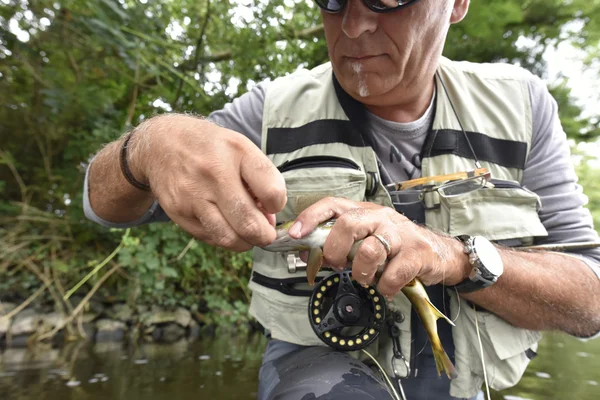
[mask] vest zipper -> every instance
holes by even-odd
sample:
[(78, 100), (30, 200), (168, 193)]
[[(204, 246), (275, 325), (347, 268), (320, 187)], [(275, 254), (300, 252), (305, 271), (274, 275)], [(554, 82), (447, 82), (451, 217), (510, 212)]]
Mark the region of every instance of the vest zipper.
[(361, 169), (358, 164), (349, 159), (332, 156), (309, 156), (287, 161), (277, 167), (281, 173), (297, 169), (312, 168), (323, 168), (328, 167), (347, 168), (361, 171)]

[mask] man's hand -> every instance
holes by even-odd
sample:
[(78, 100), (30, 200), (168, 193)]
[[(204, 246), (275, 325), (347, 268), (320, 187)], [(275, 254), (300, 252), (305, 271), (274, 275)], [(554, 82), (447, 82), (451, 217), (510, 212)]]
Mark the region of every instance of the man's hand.
[[(204, 242), (237, 251), (244, 251), (256, 246), (266, 245), (275, 239), (274, 214), (282, 209), (286, 201), (286, 189), (283, 177), (267, 157), (248, 139), (239, 133), (219, 127), (202, 119), (180, 115), (168, 115), (151, 119), (136, 128), (128, 146), (130, 168), (136, 179), (150, 184), (153, 195), (170, 218), (184, 230)], [(107, 203), (111, 207), (132, 207), (124, 201), (116, 202), (112, 199), (102, 199), (101, 191), (93, 190), (101, 185), (115, 187), (112, 182), (123, 179), (119, 171), (102, 181), (94, 180), (94, 176), (107, 176), (101, 173), (95, 174), (94, 169), (101, 170), (106, 160), (118, 164), (118, 152), (109, 156), (97, 157), (90, 172), (90, 197), (94, 209), (107, 209)], [(127, 191), (138, 191), (130, 185), (124, 184)], [(121, 146), (113, 146), (117, 151)]]
[[(341, 198), (326, 198), (305, 209), (297, 218), (298, 224), (292, 227), (289, 232), (290, 236), (297, 238), (309, 234), (320, 223), (333, 218), (337, 219), (324, 245), (324, 254), (325, 262), (335, 268), (344, 268), (353, 243), (363, 240), (352, 260), (352, 271), (354, 279), (364, 284), (373, 282), (379, 266), (387, 263), (378, 283), (378, 289), (385, 297), (391, 297), (398, 293), (408, 282), (417, 277), (427, 285), (441, 283), (452, 285), (461, 282), (468, 274), (468, 257), (462, 253), (463, 246), (460, 242), (452, 238), (436, 234), (429, 230), (415, 224), (393, 209), (369, 203), (360, 203)], [(383, 243), (373, 235), (381, 235), (390, 246), (389, 255)]]

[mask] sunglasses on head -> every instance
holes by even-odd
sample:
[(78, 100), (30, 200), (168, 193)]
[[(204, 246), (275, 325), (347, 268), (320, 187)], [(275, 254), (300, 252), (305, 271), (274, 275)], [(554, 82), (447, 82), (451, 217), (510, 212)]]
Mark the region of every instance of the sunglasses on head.
[[(419, 1), (417, 0), (362, 0), (367, 7), (372, 11), (378, 13), (384, 13), (399, 10)], [(322, 9), (330, 13), (337, 13), (342, 10), (348, 1), (349, 0), (315, 0), (316, 4)]]

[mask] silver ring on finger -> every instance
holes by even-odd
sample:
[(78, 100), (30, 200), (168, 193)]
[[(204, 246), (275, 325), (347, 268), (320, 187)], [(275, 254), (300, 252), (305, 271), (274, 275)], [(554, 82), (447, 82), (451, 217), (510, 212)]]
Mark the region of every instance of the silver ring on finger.
[(381, 235), (377, 234), (373, 234), (372, 236), (379, 240), (379, 241), (384, 247), (386, 251), (387, 255), (387, 257), (389, 257), (391, 253), (391, 247), (388, 241)]

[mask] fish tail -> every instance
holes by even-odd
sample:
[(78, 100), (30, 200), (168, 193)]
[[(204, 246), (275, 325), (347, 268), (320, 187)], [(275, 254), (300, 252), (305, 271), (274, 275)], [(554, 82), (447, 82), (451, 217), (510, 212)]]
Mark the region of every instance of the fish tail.
[(458, 377), (458, 375), (454, 366), (440, 343), (434, 344), (432, 343), (433, 352), (435, 360), (438, 376), (441, 376), (442, 371), (447, 375), (449, 379), (454, 379)]
[(306, 274), (308, 282), (311, 286), (314, 286), (316, 277), (322, 266), (323, 262), (323, 253), (322, 249), (317, 247), (318, 248), (311, 248), (309, 252), (308, 260), (306, 270)]

